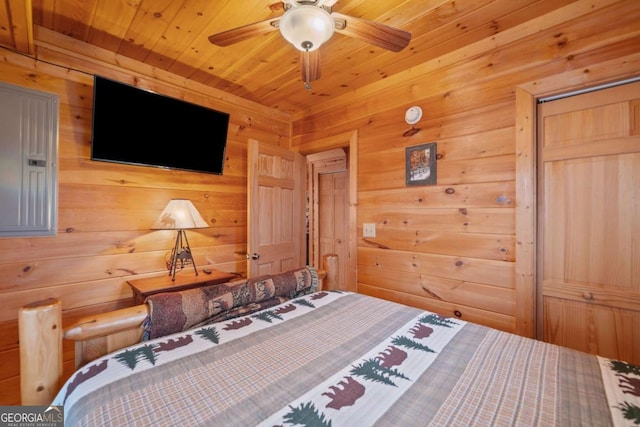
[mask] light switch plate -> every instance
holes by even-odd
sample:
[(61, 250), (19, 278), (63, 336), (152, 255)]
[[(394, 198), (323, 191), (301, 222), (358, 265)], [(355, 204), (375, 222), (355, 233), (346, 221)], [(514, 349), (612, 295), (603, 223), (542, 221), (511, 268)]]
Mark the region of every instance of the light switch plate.
[(363, 237), (376, 237), (376, 224), (374, 223), (363, 223)]

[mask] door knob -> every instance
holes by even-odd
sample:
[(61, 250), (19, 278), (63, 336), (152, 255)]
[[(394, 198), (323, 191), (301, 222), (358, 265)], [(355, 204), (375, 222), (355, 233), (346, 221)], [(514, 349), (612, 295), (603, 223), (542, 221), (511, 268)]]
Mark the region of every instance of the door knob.
[(251, 255), (247, 253), (246, 255), (246, 259), (257, 260), (260, 258), (260, 255), (256, 253), (251, 254)]

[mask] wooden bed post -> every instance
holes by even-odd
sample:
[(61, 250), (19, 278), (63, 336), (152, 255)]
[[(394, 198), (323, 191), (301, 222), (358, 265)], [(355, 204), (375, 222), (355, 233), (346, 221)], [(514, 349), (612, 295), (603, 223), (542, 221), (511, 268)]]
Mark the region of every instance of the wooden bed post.
[(62, 313), (60, 300), (51, 298), (23, 306), (19, 310), (20, 373), (21, 381), (21, 405), (49, 405), (52, 401), (60, 388), (63, 368), (62, 351)]
[(326, 271), (326, 276), (323, 282), (322, 289), (325, 290), (337, 290), (341, 289), (339, 281), (339, 273), (338, 256), (335, 254), (325, 254), (323, 257), (323, 264), (322, 268)]

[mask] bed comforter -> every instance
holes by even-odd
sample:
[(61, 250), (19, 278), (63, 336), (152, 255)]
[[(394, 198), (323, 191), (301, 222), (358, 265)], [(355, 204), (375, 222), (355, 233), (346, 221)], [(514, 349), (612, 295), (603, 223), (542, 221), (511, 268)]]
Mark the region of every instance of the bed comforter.
[(97, 359), (74, 374), (59, 392), (52, 405), (64, 405), (65, 425), (233, 426), (572, 426), (633, 425), (640, 422), (640, 367), (578, 352), (364, 295), (346, 292), (320, 291), (294, 299), (262, 311), (145, 342)]

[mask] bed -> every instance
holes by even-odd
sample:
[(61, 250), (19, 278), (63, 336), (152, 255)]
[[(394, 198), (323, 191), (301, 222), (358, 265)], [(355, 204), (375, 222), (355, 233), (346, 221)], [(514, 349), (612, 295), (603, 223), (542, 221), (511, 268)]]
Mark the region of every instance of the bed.
[(216, 322), (190, 327), (201, 319), (178, 323), (181, 331), (143, 341), (92, 360), (72, 375), (55, 396), (51, 404), (64, 406), (65, 426), (127, 425), (282, 426), (581, 426), (640, 425), (640, 367), (571, 350), (369, 296), (343, 291), (325, 291), (311, 287), (268, 307), (244, 311), (236, 309), (232, 316), (217, 310)]

